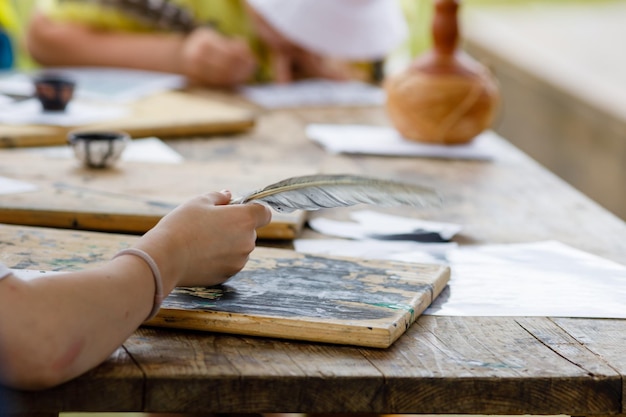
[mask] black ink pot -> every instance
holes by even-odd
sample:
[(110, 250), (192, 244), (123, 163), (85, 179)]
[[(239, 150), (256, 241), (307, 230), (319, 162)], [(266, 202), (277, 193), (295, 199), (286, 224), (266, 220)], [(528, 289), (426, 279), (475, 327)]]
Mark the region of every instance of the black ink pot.
[(65, 111), (68, 104), (71, 100), (74, 94), (76, 83), (72, 78), (61, 74), (53, 73), (41, 73), (33, 78), (35, 89), (35, 95), (40, 102), (44, 111), (59, 112)]
[(119, 131), (75, 131), (69, 133), (67, 138), (69, 144), (73, 149), (75, 156), (86, 166), (90, 168), (107, 168), (113, 166), (120, 158), (127, 144), (130, 140), (130, 136), (127, 133)]

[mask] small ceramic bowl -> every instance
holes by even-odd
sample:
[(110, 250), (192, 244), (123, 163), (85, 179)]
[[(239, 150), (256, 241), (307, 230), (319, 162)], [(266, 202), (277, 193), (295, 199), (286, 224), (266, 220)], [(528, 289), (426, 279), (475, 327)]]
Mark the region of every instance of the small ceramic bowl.
[(51, 73), (42, 73), (34, 77), (35, 94), (41, 104), (44, 111), (60, 112), (65, 111), (74, 94), (76, 83), (72, 78), (61, 74)]
[(120, 158), (127, 144), (130, 140), (130, 136), (127, 133), (118, 131), (77, 131), (68, 133), (68, 143), (73, 149), (75, 156), (86, 166), (92, 168), (107, 168), (113, 166)]

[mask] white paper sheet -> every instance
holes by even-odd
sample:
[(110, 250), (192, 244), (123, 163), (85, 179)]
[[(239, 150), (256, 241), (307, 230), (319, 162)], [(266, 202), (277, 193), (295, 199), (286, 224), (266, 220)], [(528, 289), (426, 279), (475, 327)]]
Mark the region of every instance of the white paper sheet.
[(1, 94), (0, 95), (0, 111), (4, 105), (10, 105), (14, 103), (14, 99), (8, 96)]
[(386, 214), (368, 210), (353, 211), (349, 215), (355, 222), (345, 222), (319, 217), (313, 218), (308, 221), (309, 226), (314, 230), (327, 235), (353, 239), (392, 239), (398, 237), (405, 236), (405, 240), (419, 240), (420, 235), (436, 234), (443, 240), (449, 240), (462, 229), (461, 225), (450, 223), (428, 221)]
[(267, 84), (255, 86), (243, 86), (239, 92), (249, 100), (265, 108), (285, 108), (309, 106), (326, 106), (330, 105), (341, 106), (378, 106), (383, 104), (385, 99), (384, 91), (379, 87), (356, 81), (343, 82), (326, 80), (304, 80), (286, 84)]
[(449, 253), (448, 258), (452, 272), (448, 287), (424, 314), (456, 316), (536, 316), (602, 318), (626, 318), (626, 266), (621, 265), (554, 241), (525, 244), (492, 245), (480, 247), (463, 247)]
[[(80, 98), (105, 102), (126, 103), (157, 93), (183, 88), (186, 84), (185, 78), (179, 75), (159, 72), (127, 69), (87, 67), (60, 67), (51, 69), (50, 72), (61, 73), (71, 77), (76, 81), (75, 97)], [(37, 72), (12, 72), (0, 74), (0, 92), (7, 94), (30, 96), (34, 95), (34, 87), (30, 76)]]
[[(136, 162), (159, 163), (180, 163), (184, 161), (183, 155), (181, 155), (157, 137), (134, 139), (130, 141), (120, 157), (120, 161)], [(37, 153), (52, 158), (74, 158), (73, 150), (68, 146), (51, 146), (49, 147), (34, 147), (21, 149), (15, 151)]]
[(28, 192), (35, 191), (39, 188), (36, 185), (26, 182), (18, 180), (12, 178), (4, 177), (0, 176), (0, 194), (10, 194)]
[(409, 241), (383, 241), (371, 239), (363, 240), (321, 239), (294, 239), (294, 247), (297, 252), (323, 255), (342, 256), (370, 259), (381, 259), (405, 261), (410, 258), (412, 262), (426, 263), (447, 264), (446, 254), (458, 245), (454, 243), (424, 243)]
[(489, 131), (484, 132), (476, 137), (470, 143), (458, 145), (439, 145), (415, 142), (405, 139), (394, 128), (382, 126), (327, 124), (309, 124), (306, 129), (307, 137), (319, 144), (330, 153), (337, 154), (341, 153), (392, 156), (408, 156), (453, 159), (493, 160), (496, 152), (489, 147), (488, 136), (494, 134)]
[(65, 126), (78, 126), (120, 118), (129, 114), (129, 109), (123, 106), (115, 105), (117, 106), (99, 104), (74, 100), (69, 103), (65, 111), (61, 112), (43, 112), (40, 102), (34, 98), (25, 100), (2, 106), (0, 113), (0, 123), (11, 125), (42, 125)]

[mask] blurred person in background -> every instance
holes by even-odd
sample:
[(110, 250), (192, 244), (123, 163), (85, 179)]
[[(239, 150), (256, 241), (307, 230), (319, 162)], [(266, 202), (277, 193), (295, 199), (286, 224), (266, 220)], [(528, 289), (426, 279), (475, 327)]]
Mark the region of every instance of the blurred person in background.
[(157, 1), (101, 0), (40, 0), (27, 29), (27, 44), (31, 55), (42, 66), (89, 66), (122, 67), (182, 74), (195, 84), (227, 88), (246, 83), (263, 82), (283, 83), (302, 78), (355, 79), (370, 81), (381, 78), (380, 64), (407, 36), (407, 25), (399, 2), (388, 0), (214, 0), (204, 2), (188, 0)]

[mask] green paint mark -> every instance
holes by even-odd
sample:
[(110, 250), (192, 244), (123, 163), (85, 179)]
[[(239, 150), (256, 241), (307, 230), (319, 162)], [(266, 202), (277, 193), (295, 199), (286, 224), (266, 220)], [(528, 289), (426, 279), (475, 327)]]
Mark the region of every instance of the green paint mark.
[(472, 366), (476, 366), (484, 368), (499, 369), (520, 369), (523, 367), (515, 365), (511, 365), (504, 363), (496, 363), (484, 362), (476, 360), (471, 360), (466, 362), (468, 364)]
[(388, 303), (367, 303), (370, 305), (396, 310), (402, 310), (406, 311), (410, 313), (411, 320), (413, 320), (415, 313), (415, 311), (413, 307), (409, 305), (404, 304)]

